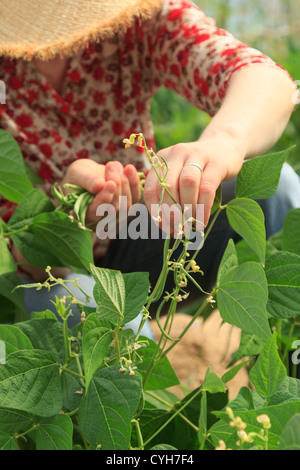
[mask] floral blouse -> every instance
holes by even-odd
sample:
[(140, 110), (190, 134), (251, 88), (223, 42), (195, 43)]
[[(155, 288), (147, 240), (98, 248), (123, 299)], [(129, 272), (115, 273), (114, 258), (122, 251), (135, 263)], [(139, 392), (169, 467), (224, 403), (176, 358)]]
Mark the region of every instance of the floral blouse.
[[(143, 22), (137, 19), (126, 32), (102, 43), (90, 43), (86, 49), (74, 54), (70, 59), (61, 92), (57, 93), (31, 62), (0, 56), (0, 78), (6, 85), (6, 105), (0, 105), (0, 127), (11, 132), (19, 144), (26, 162), (45, 182), (41, 187), (49, 195), (52, 184), (61, 181), (68, 166), (77, 159), (90, 158), (103, 164), (111, 160), (118, 160), (125, 164), (132, 163), (140, 171), (147, 171), (147, 163), (142, 149), (138, 147), (124, 148), (123, 139), (134, 133), (143, 132), (149, 146), (155, 148), (154, 134), (150, 116), (150, 104), (152, 96), (163, 86), (176, 92), (193, 105), (212, 116), (218, 111), (225, 96), (231, 75), (240, 68), (249, 64), (262, 63), (276, 67), (280, 67), (260, 52), (238, 41), (228, 32), (217, 28), (213, 19), (209, 18), (189, 0), (164, 0), (160, 9), (149, 19)], [(14, 210), (14, 204), (0, 198), (0, 215), (7, 221)], [(102, 253), (98, 246), (97, 253)]]

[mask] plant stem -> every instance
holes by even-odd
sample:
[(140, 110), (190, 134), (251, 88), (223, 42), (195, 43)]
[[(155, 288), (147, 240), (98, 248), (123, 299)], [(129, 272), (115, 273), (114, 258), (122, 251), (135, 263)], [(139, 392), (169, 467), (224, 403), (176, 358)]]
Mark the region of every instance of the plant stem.
[(146, 393), (146, 395), (148, 395), (154, 398), (158, 401), (167, 406), (170, 408), (173, 408), (173, 405), (160, 397), (157, 395), (152, 391), (147, 390)]
[(69, 374), (79, 378), (83, 380), (86, 378), (84, 376), (69, 369), (64, 366), (61, 366), (60, 369), (65, 372)]
[[(217, 219), (221, 212), (226, 209), (227, 206), (226, 205), (224, 206), (220, 206), (219, 208), (216, 212), (213, 219), (210, 224), (207, 230), (206, 230), (203, 242), (204, 243), (209, 235)], [(196, 250), (191, 260), (195, 260), (195, 259), (198, 255), (200, 250)]]
[(131, 422), (134, 426), (136, 430), (136, 432), (139, 449), (144, 450), (143, 438), (140, 427), (139, 422), (138, 420), (134, 419)]
[(117, 327), (113, 332), (117, 354), (118, 362), (120, 363), (121, 358), (120, 349), (119, 339), (118, 334), (121, 326), (124, 319), (123, 317), (122, 317), (120, 322)]
[(70, 412), (64, 412), (64, 414), (70, 417), (77, 415), (79, 408), (79, 407), (74, 410)]
[(68, 333), (68, 329), (67, 318), (63, 318), (63, 331), (64, 341), (66, 360), (66, 366), (70, 361), (70, 346)]
[(208, 295), (210, 294), (206, 292), (205, 292), (192, 276), (185, 270), (184, 269), (184, 273), (189, 279), (203, 294)]
[(268, 450), (269, 431), (267, 428), (265, 431), (265, 450)]
[(205, 242), (213, 227), (217, 219), (221, 212), (227, 208), (227, 205), (223, 206), (220, 206), (218, 210), (216, 212), (213, 219), (206, 232), (204, 238), (204, 242)]
[(78, 415), (74, 415), (76, 416), (74, 417), (77, 425), (77, 430), (80, 435), (82, 439), (83, 444), (85, 449), (88, 450), (88, 444), (85, 437), (80, 428), (79, 423)]
[(31, 428), (24, 432), (20, 434), (15, 434), (17, 435), (13, 436), (15, 439), (19, 439), (19, 438), (23, 437), (31, 432), (36, 430), (38, 426), (38, 424), (34, 424)]
[[(154, 393), (149, 391), (147, 391), (147, 394), (151, 396), (167, 406), (171, 409), (174, 409), (174, 406), (161, 398)], [(179, 416), (185, 421), (195, 430), (198, 432), (199, 430), (199, 428), (190, 421), (187, 417), (180, 413), (179, 412)]]
[[(164, 349), (168, 339), (172, 341), (176, 341), (177, 343), (178, 338), (172, 338), (169, 336), (173, 322), (176, 311), (177, 303), (176, 299), (172, 299), (171, 305), (170, 305), (167, 316), (165, 322), (163, 331), (167, 331), (165, 335), (164, 333), (160, 339), (160, 346), (162, 350)], [(160, 359), (161, 355), (161, 353), (158, 357), (158, 361)], [(164, 342), (161, 346), (161, 344), (164, 339)], [(175, 292), (175, 297), (177, 294), (177, 292)], [(178, 292), (178, 287), (177, 290)]]
[[(183, 409), (187, 407), (196, 397), (196, 396), (202, 392), (202, 388), (198, 389), (196, 393), (192, 395), (192, 397), (183, 404), (179, 409), (175, 411), (169, 419), (149, 438), (148, 439), (143, 445), (146, 447), (146, 445), (166, 427), (175, 417), (183, 411)], [(140, 447), (139, 450), (141, 450)]]
[(21, 228), (11, 232), (6, 232), (4, 231), (3, 235), (6, 237), (11, 237), (17, 234), (22, 232), (30, 230), (29, 229), (29, 225), (26, 225)]
[(161, 358), (165, 357), (169, 352), (182, 338), (190, 328), (197, 318), (199, 317), (206, 307), (206, 302), (204, 301), (194, 315), (192, 319), (189, 323), (184, 329), (176, 341), (171, 345), (162, 353)]
[[(80, 362), (79, 355), (77, 354), (76, 353), (75, 358), (76, 362), (79, 373), (80, 376), (83, 377), (84, 377), (84, 376)], [(83, 386), (84, 388), (85, 386), (85, 381), (84, 379), (80, 379), (81, 383)]]

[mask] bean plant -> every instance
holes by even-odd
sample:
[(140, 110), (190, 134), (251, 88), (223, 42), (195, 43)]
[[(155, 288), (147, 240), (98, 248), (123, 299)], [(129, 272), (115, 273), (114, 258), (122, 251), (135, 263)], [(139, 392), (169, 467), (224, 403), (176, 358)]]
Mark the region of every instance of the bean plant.
[[(276, 192), (282, 168), (293, 149), (261, 156), (245, 162), (237, 178), (235, 199), (224, 205), (220, 187), (212, 210), (210, 226), (203, 231), (204, 243), (220, 213), (225, 211), (232, 228), (242, 239), (237, 245), (230, 239), (219, 267), (215, 285), (209, 293), (200, 287), (204, 274), (197, 264), (197, 252), (189, 251), (189, 239), (185, 236), (173, 238), (166, 236), (161, 273), (155, 285), (150, 286), (148, 273), (126, 273), (97, 267), (94, 262), (91, 232), (85, 224), (85, 213), (93, 196), (75, 186), (51, 188), (54, 200), (39, 189), (25, 165), (18, 145), (9, 133), (0, 130), (0, 194), (17, 207), (8, 221), (0, 220), (0, 450), (164, 450), (281, 450), (300, 449), (300, 382), (297, 377), (299, 360), (300, 248), (300, 209), (292, 210), (287, 216), (282, 231), (267, 241), (263, 213), (256, 200), (270, 197)], [(194, 390), (185, 389), (184, 398), (179, 398), (169, 388), (180, 384), (167, 355), (180, 341), (196, 320), (217, 307), (224, 322), (241, 329), (240, 344), (223, 376), (219, 377), (208, 367), (203, 383)], [(88, 307), (89, 297), (83, 302), (75, 298), (69, 281), (55, 277), (52, 266), (67, 266), (77, 273), (89, 273), (95, 281), (93, 296), (96, 308)], [(32, 312), (29, 319), (24, 308), (24, 289), (51, 289), (56, 285), (64, 286), (65, 295), (55, 300), (55, 315), (51, 310)], [(29, 263), (45, 268), (47, 280), (22, 286), (11, 251), (12, 243), (18, 248)], [(148, 148), (141, 133), (124, 139), (125, 146), (138, 145), (143, 146), (150, 164), (159, 179), (163, 195), (169, 192), (167, 181), (169, 168), (165, 161)], [(191, 283), (199, 289), (199, 301), (187, 326), (178, 337), (171, 337), (171, 329), (176, 313), (188, 297)], [(142, 328), (154, 303), (160, 335), (156, 342), (141, 335)], [(249, 387), (242, 387), (233, 399), (228, 398), (228, 384), (245, 365), (249, 372)], [(70, 330), (68, 321), (75, 306), (81, 313), (81, 322)], [(137, 333), (124, 326), (142, 313)], [(173, 290), (166, 293), (165, 286), (169, 275), (174, 281)]]

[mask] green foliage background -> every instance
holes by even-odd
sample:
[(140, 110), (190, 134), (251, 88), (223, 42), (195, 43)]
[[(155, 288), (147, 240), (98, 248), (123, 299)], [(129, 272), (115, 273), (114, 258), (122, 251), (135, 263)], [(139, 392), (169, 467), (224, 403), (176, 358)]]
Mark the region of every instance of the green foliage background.
[[(218, 26), (232, 32), (237, 38), (268, 55), (287, 70), (295, 80), (300, 80), (300, 40), (297, 27), (300, 23), (300, 0), (196, 0), (195, 3), (209, 16), (215, 18)], [(181, 142), (187, 142), (197, 139), (210, 120), (208, 116), (190, 105), (179, 96), (168, 90), (162, 88), (155, 96), (152, 101), (151, 112), (155, 131), (157, 150)], [(296, 143), (296, 148), (289, 161), (300, 175), (300, 113), (297, 109), (293, 114), (289, 123), (283, 135), (273, 150), (282, 150)]]

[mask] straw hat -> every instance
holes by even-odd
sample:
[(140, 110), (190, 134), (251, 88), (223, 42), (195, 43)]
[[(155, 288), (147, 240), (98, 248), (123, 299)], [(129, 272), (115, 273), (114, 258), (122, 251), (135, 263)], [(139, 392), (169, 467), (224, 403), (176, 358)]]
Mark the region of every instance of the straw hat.
[(160, 5), (163, 0), (33, 0), (0, 0), (0, 55), (6, 55), (16, 58), (22, 58), (30, 60), (34, 57), (48, 60), (57, 55), (67, 55), (77, 50), (91, 40), (95, 41), (111, 37), (118, 31), (126, 29), (131, 23), (134, 17), (146, 18), (150, 16), (154, 9)]

